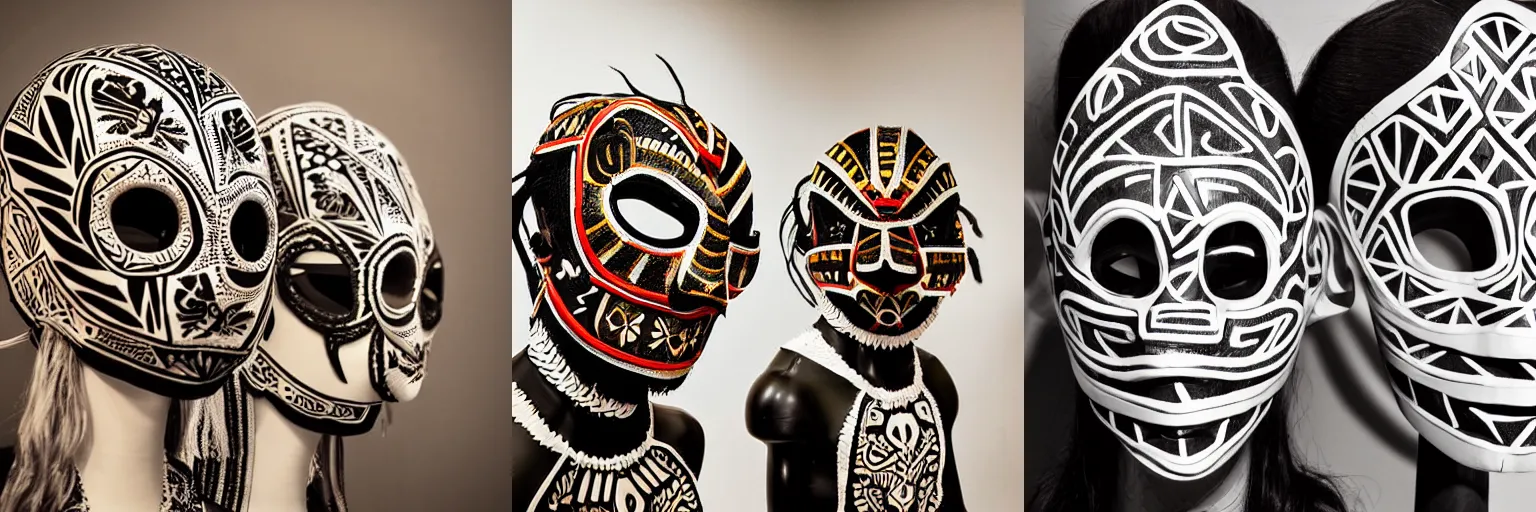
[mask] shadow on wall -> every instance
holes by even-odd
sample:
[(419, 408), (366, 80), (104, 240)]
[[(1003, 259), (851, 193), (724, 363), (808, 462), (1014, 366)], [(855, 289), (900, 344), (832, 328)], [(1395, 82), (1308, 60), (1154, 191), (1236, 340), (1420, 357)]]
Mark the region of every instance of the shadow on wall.
[[(1044, 253), (1042, 224), (1057, 138), (1054, 127), (1054, 76), (1029, 76), (1031, 96), (1027, 101), (1025, 182), (1027, 199), (1025, 245), (1026, 334), (1025, 361), (1025, 502), (1033, 498), (1040, 479), (1060, 462), (1070, 438), (1074, 415), (1076, 384), (1064, 341), (1056, 319), (1049, 272)], [(1308, 329), (1302, 350), (1316, 350), (1316, 365), (1299, 364), (1297, 373), (1318, 371), (1327, 379), (1320, 393), (1335, 393), (1352, 417), (1349, 423), (1359, 425), (1388, 447), (1393, 454), (1410, 464), (1416, 459), (1417, 439), (1414, 432), (1397, 427), (1400, 415), (1394, 403), (1372, 397), (1369, 390), (1388, 379), (1378, 351), (1369, 317), (1354, 312), (1329, 319)], [(1306, 421), (1303, 414), (1309, 404), (1297, 400), (1292, 406), (1291, 422)], [(1366, 300), (1363, 292), (1356, 295), (1357, 300)]]

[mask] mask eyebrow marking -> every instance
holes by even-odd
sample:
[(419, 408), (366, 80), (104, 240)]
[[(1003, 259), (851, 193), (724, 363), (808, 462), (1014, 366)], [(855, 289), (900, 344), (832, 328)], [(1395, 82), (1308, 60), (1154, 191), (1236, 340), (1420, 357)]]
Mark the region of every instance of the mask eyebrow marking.
[(1234, 245), (1230, 246), (1224, 247), (1209, 252), (1206, 256), (1217, 256), (1229, 254), (1239, 254), (1251, 257), (1256, 257), (1255, 253), (1250, 247), (1239, 245)]
[(1129, 177), (1128, 177), (1123, 180), (1123, 186), (1129, 187), (1140, 182), (1147, 181), (1151, 179), (1151, 174), (1141, 174)]
[(1206, 182), (1198, 182), (1196, 185), (1200, 192), (1203, 200), (1208, 208), (1213, 201), (1213, 196), (1217, 193), (1241, 194), (1238, 188), (1225, 184)]

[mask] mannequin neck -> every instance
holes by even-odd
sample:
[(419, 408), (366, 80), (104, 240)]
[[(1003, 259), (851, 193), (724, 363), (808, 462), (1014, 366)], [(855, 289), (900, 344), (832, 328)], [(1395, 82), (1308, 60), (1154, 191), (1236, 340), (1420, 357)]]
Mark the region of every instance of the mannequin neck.
[(131, 385), (84, 365), (81, 373), (89, 416), (90, 431), (87, 441), (75, 458), (85, 497), (93, 512), (117, 512), (158, 511), (162, 503), (166, 456), (165, 447), (166, 429), (171, 399)]
[(1250, 459), (1250, 450), (1245, 444), (1223, 467), (1201, 479), (1186, 482), (1170, 480), (1153, 472), (1140, 462), (1124, 447), (1120, 446), (1118, 477), (1122, 491), (1115, 510), (1122, 512), (1242, 512), (1247, 491)]
[(816, 320), (815, 327), (830, 346), (857, 373), (864, 377), (872, 385), (886, 389), (900, 389), (912, 384), (916, 369), (915, 349), (911, 345), (888, 349), (875, 348), (861, 343), (851, 337), (836, 330), (825, 318)]
[(607, 457), (626, 453), (638, 447), (649, 438), (651, 424), (649, 396), (643, 396), (636, 410), (626, 418), (606, 417), (591, 413), (564, 394), (546, 379), (524, 351), (513, 358), (513, 373), (515, 382), (549, 428), (569, 443), (572, 448), (592, 456)]
[(272, 402), (265, 398), (248, 395), (253, 433), (251, 448), (250, 484), (247, 512), (290, 512), (307, 510), (307, 487), (310, 481), (313, 458), (322, 434), (301, 428), (283, 416)]

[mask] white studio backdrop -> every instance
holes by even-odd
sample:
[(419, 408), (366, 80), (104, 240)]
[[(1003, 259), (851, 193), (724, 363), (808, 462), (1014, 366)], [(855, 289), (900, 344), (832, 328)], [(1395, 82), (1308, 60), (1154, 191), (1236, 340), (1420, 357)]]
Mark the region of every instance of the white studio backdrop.
[[(1339, 477), (1355, 510), (1364, 512), (1413, 510), (1416, 434), (1398, 410), (1380, 363), (1363, 290), (1351, 312), (1311, 326), (1303, 340), (1291, 416), (1293, 442), (1316, 469)], [(1033, 195), (1049, 186), (1051, 148), (1054, 144), (1053, 121), (1055, 72), (1063, 38), (1084, 11), (1097, 0), (1026, 0), (1029, 19), (1026, 29), (1026, 104), (1030, 114), (1027, 126), (1027, 186)], [(1351, 20), (1383, 2), (1379, 0), (1241, 0), (1275, 31), (1298, 86), (1314, 54), (1333, 33)], [(1062, 343), (1047, 315), (1052, 315), (1048, 274), (1040, 271), (1038, 241), (1031, 239), (1026, 296), (1030, 297), (1026, 365), (1030, 370), (1029, 386), (1065, 390), (1074, 385), (1068, 371), (1064, 380), (1054, 376), (1034, 378), (1035, 368), (1048, 369), (1056, 363), (1042, 358), (1060, 358), (1059, 365), (1069, 364), (1060, 348), (1043, 346)], [(1071, 420), (1058, 412), (1046, 417), (1036, 416), (1053, 410), (1035, 403), (1036, 397), (1051, 397), (1049, 389), (1026, 391), (1029, 398), (1029, 481), (1032, 486), (1046, 465), (1042, 462), (1066, 441), (1065, 428)], [(1529, 511), (1536, 496), (1536, 474), (1495, 474), (1490, 475), (1489, 512)], [(1031, 225), (1027, 237), (1040, 237), (1038, 227)]]
[[(677, 99), (676, 85), (655, 54), (663, 55), (676, 69), (691, 105), (723, 130), (740, 148), (753, 172), (757, 228), (762, 234), (762, 260), (753, 283), (729, 307), (684, 386), (657, 401), (685, 409), (701, 422), (708, 436), (700, 485), (704, 504), (714, 510), (766, 510), (766, 448), (746, 431), (745, 408), (748, 389), (783, 344), (810, 326), (818, 314), (797, 295), (784, 268), (778, 242), (778, 221), (797, 181), (810, 172), (817, 155), (855, 131), (880, 124), (912, 127), (954, 168), (964, 204), (975, 214), (986, 238), (967, 237), (980, 256), (985, 285), (966, 279), (918, 344), (941, 358), (954, 378), (961, 400), (952, 446), (969, 510), (1020, 510), (1023, 504), (1023, 273), (1024, 208), (1019, 195), (1023, 188), (1023, 5), (1017, 0), (957, 2), (891, 1), (816, 2), (682, 1), (625, 2), (620, 0), (551, 2), (513, 1), (513, 173), (524, 169), (555, 100), (574, 93), (628, 91), (612, 66), (624, 71), (639, 90), (663, 99)], [(513, 354), (526, 345), (529, 300), (520, 270), (514, 276)]]

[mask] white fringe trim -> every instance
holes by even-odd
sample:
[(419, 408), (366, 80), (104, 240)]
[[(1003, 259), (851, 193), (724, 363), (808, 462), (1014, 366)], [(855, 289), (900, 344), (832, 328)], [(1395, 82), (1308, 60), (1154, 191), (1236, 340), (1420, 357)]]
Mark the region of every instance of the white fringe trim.
[(617, 400), (607, 397), (585, 382), (570, 368), (546, 330), (542, 322), (535, 320), (530, 333), (530, 341), (526, 352), (530, 360), (548, 382), (560, 392), (570, 398), (578, 405), (600, 416), (606, 417), (627, 418), (634, 413), (638, 405)]
[(512, 398), (512, 413), (514, 422), (523, 427), (536, 442), (553, 452), (567, 456), (579, 467), (608, 471), (619, 471), (630, 467), (637, 463), (656, 443), (654, 439), (654, 415), (651, 419), (644, 442), (629, 452), (609, 457), (599, 457), (586, 454), (575, 449), (561, 436), (550, 428), (539, 414), (536, 408), (514, 381), (511, 386)]
[(817, 300), (816, 306), (818, 311), (835, 330), (850, 337), (861, 344), (874, 348), (887, 350), (910, 346), (924, 333), (937, 317), (940, 304), (936, 304), (926, 319), (916, 328), (906, 333), (898, 335), (887, 335), (877, 334), (852, 325), (844, 313), (833, 305), (825, 296), (825, 292), (817, 289), (815, 296)]
[(892, 390), (875, 386), (849, 366), (838, 353), (822, 339), (820, 332), (813, 329), (798, 336), (783, 346), (784, 349), (800, 354), (853, 384), (857, 389), (878, 401), (889, 404), (893, 407), (902, 407), (917, 399), (926, 391), (923, 381), (922, 367), (917, 355), (916, 348), (912, 347), (914, 369), (912, 383), (900, 389)]

